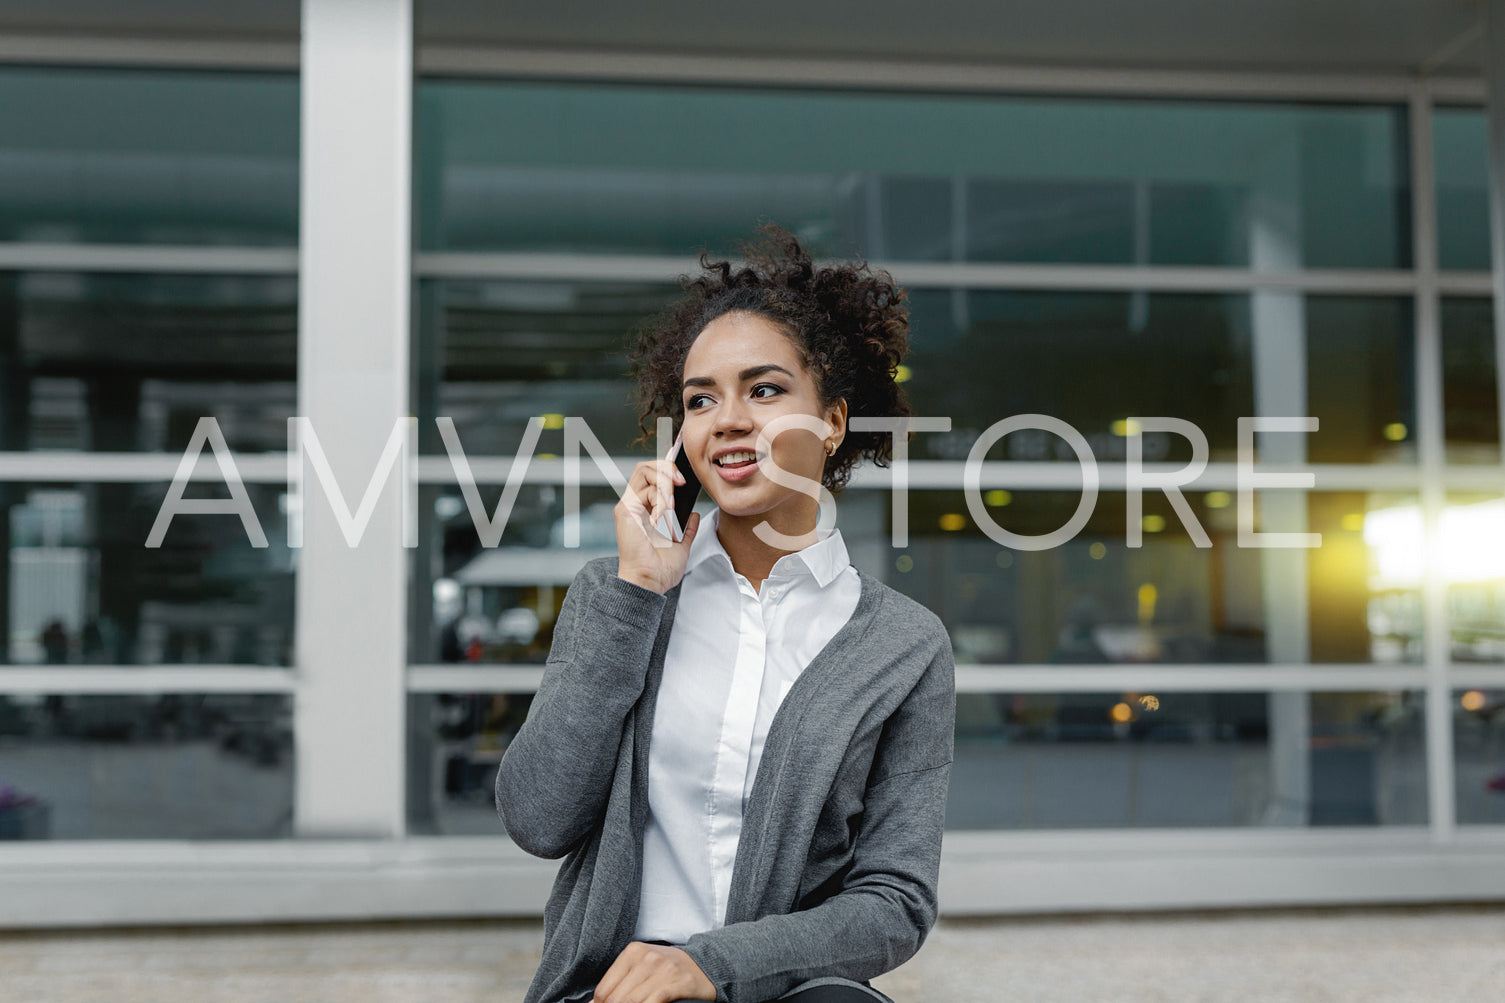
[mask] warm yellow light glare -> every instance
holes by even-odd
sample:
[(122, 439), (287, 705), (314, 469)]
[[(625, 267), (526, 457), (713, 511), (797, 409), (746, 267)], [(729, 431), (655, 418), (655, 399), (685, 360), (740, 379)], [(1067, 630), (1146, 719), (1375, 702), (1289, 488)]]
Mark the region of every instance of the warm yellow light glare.
[(1126, 702), (1121, 702), (1114, 705), (1110, 711), (1110, 716), (1113, 721), (1117, 723), (1127, 723), (1131, 721), (1133, 716), (1133, 710)]
[(1353, 532), (1363, 531), (1365, 520), (1363, 513), (1346, 513), (1341, 518), (1340, 523), (1342, 530)]
[(1408, 428), (1404, 423), (1398, 422), (1392, 422), (1383, 427), (1383, 434), (1386, 439), (1393, 442), (1399, 442), (1405, 440), (1408, 435)]
[(543, 423), (543, 428), (547, 430), (553, 430), (562, 429), (565, 424), (565, 415), (556, 413), (546, 413), (541, 416)]
[(1156, 533), (1163, 531), (1166, 526), (1166, 521), (1163, 516), (1156, 514), (1150, 514), (1144, 516), (1142, 520), (1142, 525), (1145, 532)]
[(1142, 430), (1141, 423), (1133, 419), (1121, 419), (1113, 422), (1111, 426), (1112, 435), (1124, 437), (1140, 434)]
[(1460, 704), (1463, 709), (1470, 712), (1475, 712), (1480, 710), (1484, 707), (1486, 700), (1484, 693), (1477, 690), (1470, 690), (1462, 695), (1460, 699)]
[(964, 528), (966, 524), (966, 519), (961, 513), (945, 513), (940, 516), (938, 521), (941, 529), (949, 532), (958, 531)]
[[(1485, 502), (1445, 507), (1440, 514), (1434, 553), (1439, 575), (1449, 584), (1505, 581), (1505, 500), (1495, 499)], [(1374, 557), (1376, 576), (1373, 585), (1382, 588), (1420, 586), (1425, 565), (1423, 516), (1419, 507), (1406, 506), (1378, 510), (1368, 513), (1364, 521), (1363, 536)]]
[(911, 367), (901, 364), (896, 366), (894, 380), (898, 383), (903, 383), (908, 381), (912, 375)]
[(898, 557), (895, 562), (895, 566), (898, 571), (902, 573), (906, 573), (912, 570), (914, 563), (913, 558), (906, 554)]
[(993, 489), (984, 492), (983, 499), (988, 506), (998, 507), (1008, 505), (1012, 499), (1012, 495), (1010, 491), (1003, 489)]
[(1226, 508), (1231, 502), (1231, 497), (1229, 493), (1224, 491), (1211, 491), (1206, 494), (1204, 502), (1207, 507), (1213, 509), (1219, 509)]
[(1106, 556), (1107, 550), (1106, 546), (1101, 542), (1093, 542), (1089, 548), (1089, 553), (1092, 559), (1097, 560), (1101, 560)]

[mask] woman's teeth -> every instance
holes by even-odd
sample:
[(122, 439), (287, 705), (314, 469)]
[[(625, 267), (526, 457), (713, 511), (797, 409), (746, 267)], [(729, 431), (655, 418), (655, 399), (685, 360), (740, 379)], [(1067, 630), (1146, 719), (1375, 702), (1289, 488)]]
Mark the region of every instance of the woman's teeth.
[(735, 466), (747, 462), (756, 460), (756, 454), (751, 451), (742, 451), (724, 455), (715, 461), (718, 465), (725, 466)]

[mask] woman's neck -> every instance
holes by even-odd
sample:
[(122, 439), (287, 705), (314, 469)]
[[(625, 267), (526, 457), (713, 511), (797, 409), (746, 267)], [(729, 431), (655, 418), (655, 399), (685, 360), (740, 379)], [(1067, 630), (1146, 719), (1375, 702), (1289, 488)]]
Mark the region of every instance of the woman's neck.
[[(819, 507), (813, 506), (807, 518), (775, 519), (770, 512), (749, 516), (731, 516), (722, 510), (718, 515), (718, 538), (736, 572), (746, 578), (757, 590), (768, 576), (776, 562), (782, 557), (795, 552), (816, 541), (816, 526)], [(774, 530), (792, 538), (801, 538), (800, 545), (788, 550), (768, 543), (757, 535), (756, 526), (765, 523)]]

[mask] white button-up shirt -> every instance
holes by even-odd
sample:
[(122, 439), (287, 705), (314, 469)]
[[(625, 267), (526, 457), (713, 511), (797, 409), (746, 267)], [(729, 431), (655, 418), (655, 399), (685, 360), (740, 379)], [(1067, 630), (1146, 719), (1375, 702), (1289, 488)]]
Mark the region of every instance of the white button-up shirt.
[(779, 558), (759, 590), (734, 570), (718, 536), (718, 509), (702, 525), (690, 548), (655, 707), (649, 751), (649, 804), (636, 939), (685, 943), (693, 934), (723, 926), (745, 803), (752, 787), (772, 719), (792, 683), (854, 613), (862, 587), (838, 530), (831, 531), (806, 548)]

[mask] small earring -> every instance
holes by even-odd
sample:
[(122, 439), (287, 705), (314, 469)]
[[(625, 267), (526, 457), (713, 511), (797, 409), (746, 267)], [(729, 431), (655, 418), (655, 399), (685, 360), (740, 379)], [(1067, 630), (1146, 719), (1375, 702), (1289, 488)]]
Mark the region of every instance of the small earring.
[(833, 456), (837, 446), (834, 442), (827, 441), (826, 446), (826, 451), (828, 456)]

